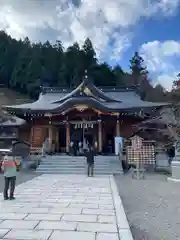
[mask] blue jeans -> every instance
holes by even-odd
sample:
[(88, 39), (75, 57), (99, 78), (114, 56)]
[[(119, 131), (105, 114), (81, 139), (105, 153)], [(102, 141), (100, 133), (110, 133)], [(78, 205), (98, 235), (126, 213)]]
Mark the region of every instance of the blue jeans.
[(6, 177), (4, 178), (5, 182), (4, 189), (4, 198), (7, 199), (8, 197), (8, 192), (10, 186), (10, 196), (11, 198), (14, 197), (14, 193), (16, 181), (16, 176), (12, 177)]

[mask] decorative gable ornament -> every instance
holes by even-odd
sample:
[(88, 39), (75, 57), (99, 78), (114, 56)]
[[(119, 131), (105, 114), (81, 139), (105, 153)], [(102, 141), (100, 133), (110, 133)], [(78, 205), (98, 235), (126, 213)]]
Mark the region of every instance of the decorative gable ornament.
[(82, 112), (88, 108), (88, 106), (84, 105), (78, 105), (74, 107), (79, 111)]

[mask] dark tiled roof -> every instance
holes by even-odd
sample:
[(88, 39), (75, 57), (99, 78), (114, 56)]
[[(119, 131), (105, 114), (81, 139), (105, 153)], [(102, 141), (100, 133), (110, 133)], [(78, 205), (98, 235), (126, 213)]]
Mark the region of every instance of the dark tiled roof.
[[(36, 102), (30, 103), (4, 107), (9, 110), (15, 111), (19, 109), (27, 111), (50, 111), (55, 112), (56, 110), (60, 111), (74, 106), (78, 104), (87, 104), (91, 107), (106, 111), (115, 111), (139, 109), (149, 108), (156, 107), (160, 107), (168, 104), (162, 103), (158, 103), (143, 101), (137, 91), (134, 89), (120, 88), (122, 89), (110, 88), (102, 89), (95, 86), (90, 82), (86, 78), (77, 88), (72, 91), (67, 89), (59, 88), (43, 88), (38, 100)], [(85, 88), (89, 90), (89, 93), (85, 92)]]

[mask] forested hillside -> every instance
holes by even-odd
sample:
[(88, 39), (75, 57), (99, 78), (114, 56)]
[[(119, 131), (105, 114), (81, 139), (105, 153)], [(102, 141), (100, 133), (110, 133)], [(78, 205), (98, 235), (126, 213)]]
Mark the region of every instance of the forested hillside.
[(31, 43), (28, 38), (18, 41), (8, 36), (5, 32), (1, 31), (0, 34), (0, 84), (16, 91), (27, 95), (32, 98), (36, 98), (39, 92), (41, 85), (56, 86), (72, 88), (76, 86), (80, 83), (85, 72), (87, 69), (89, 77), (90, 75), (97, 86), (105, 86), (124, 87), (137, 86), (142, 94), (142, 98), (153, 101), (164, 101), (166, 98), (166, 94), (161, 86), (154, 88), (150, 85), (148, 77), (148, 72), (144, 64), (144, 62), (137, 52), (134, 55), (130, 61), (130, 65), (129, 72), (126, 72), (118, 65), (113, 68), (106, 63), (99, 63), (92, 45), (90, 39), (86, 39), (81, 49), (77, 42), (75, 43), (66, 50), (63, 48), (63, 44), (58, 40), (53, 46), (48, 41), (45, 43)]

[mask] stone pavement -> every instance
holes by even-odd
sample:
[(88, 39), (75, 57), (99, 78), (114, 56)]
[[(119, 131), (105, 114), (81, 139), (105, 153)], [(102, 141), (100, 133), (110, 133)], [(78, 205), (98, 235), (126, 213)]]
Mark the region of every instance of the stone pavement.
[(33, 240), (57, 240), (61, 239), (72, 240), (128, 240), (133, 240), (132, 236), (116, 186), (113, 176), (106, 176), (90, 178), (80, 175), (42, 175), (16, 187), (16, 195), (17, 199), (14, 201), (4, 201), (1, 193), (0, 200), (0, 239)]

